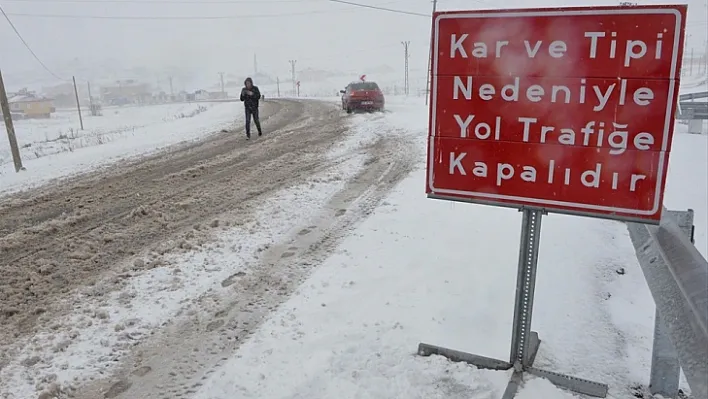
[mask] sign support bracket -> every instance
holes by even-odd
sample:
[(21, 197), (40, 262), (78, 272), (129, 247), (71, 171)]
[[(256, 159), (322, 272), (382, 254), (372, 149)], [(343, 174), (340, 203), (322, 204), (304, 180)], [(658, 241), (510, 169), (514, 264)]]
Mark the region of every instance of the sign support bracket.
[(540, 239), (541, 220), (545, 210), (525, 207), (520, 210), (523, 214), (517, 278), (516, 295), (510, 357), (508, 362), (423, 343), (418, 345), (418, 354), (422, 356), (440, 355), (454, 362), (464, 362), (480, 368), (496, 370), (512, 370), (514, 371), (501, 399), (513, 399), (523, 382), (523, 374), (528, 373), (538, 377), (545, 378), (558, 387), (589, 396), (603, 398), (607, 397), (608, 385), (533, 367), (534, 362), (541, 342), (537, 332), (531, 330), (531, 324)]

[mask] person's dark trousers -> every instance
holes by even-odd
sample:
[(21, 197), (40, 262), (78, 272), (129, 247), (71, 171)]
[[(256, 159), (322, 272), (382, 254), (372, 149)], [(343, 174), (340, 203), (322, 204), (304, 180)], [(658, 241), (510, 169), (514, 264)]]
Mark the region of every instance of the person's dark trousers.
[(249, 108), (245, 108), (246, 135), (250, 138), (250, 131), (251, 119), (252, 117), (256, 126), (259, 136), (262, 135), (262, 130), (260, 124), (258, 108), (251, 109)]

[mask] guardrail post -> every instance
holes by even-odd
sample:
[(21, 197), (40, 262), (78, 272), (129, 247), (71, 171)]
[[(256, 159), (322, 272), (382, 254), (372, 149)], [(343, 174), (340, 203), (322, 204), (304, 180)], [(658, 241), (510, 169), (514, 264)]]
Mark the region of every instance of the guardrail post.
[(693, 119), (688, 121), (688, 133), (697, 134), (702, 134), (703, 126), (703, 120), (699, 119)]
[[(668, 399), (677, 399), (679, 390), (680, 370), (679, 358), (665, 325), (657, 309), (655, 312), (655, 321), (653, 341), (652, 356), (649, 388), (652, 395), (661, 395)], [(692, 240), (694, 213), (690, 208), (688, 211), (668, 211), (667, 215), (673, 218), (677, 223), (683, 233)]]
[(668, 399), (676, 399), (678, 395), (680, 375), (680, 367), (678, 355), (670, 339), (664, 323), (661, 319), (659, 312), (656, 310), (651, 364), (650, 381), (649, 388), (652, 395), (661, 395)]

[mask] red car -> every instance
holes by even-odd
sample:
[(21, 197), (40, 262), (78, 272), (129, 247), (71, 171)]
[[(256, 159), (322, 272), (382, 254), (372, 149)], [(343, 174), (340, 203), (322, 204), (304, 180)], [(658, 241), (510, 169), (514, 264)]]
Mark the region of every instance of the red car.
[(355, 111), (383, 111), (385, 102), (383, 93), (379, 87), (375, 82), (353, 82), (348, 85), (345, 90), (341, 90), (342, 96), (342, 108), (348, 113)]

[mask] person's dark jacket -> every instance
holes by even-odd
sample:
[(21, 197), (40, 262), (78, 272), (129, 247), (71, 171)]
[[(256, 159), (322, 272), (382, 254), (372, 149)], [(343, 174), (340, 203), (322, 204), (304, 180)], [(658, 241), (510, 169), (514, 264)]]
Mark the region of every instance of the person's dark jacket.
[(245, 87), (243, 87), (240, 95), (240, 99), (244, 104), (246, 108), (251, 110), (259, 108), (259, 102), (261, 95), (258, 87), (254, 85), (250, 90), (253, 94), (251, 95), (247, 94), (248, 89)]

